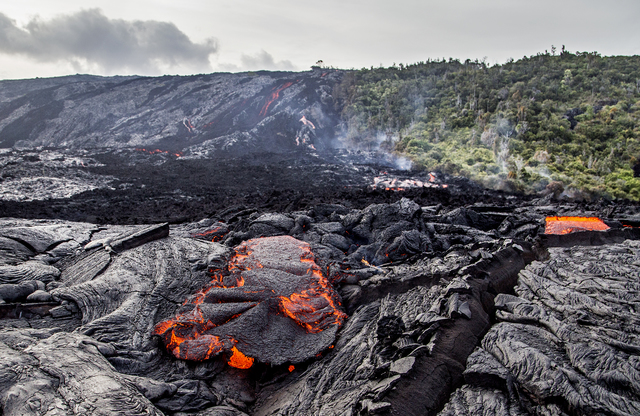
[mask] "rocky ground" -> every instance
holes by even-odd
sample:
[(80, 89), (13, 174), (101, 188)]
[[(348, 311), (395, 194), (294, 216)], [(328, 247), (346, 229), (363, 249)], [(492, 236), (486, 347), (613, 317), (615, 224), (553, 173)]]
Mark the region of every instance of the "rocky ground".
[[(481, 202), (499, 205), (510, 203), (515, 197), (498, 192), (487, 191), (467, 180), (436, 173), (431, 182), (429, 172), (415, 172), (394, 169), (395, 159), (382, 153), (339, 150), (320, 152), (304, 149), (278, 153), (250, 153), (236, 158), (188, 158), (162, 153), (152, 153), (131, 149), (26, 150), (8, 149), (0, 154), (0, 211), (3, 215), (24, 218), (53, 218), (109, 224), (137, 224), (159, 222), (183, 223), (209, 217), (219, 217), (227, 220), (247, 210), (258, 212), (292, 212), (323, 203), (336, 203), (360, 209), (372, 203), (392, 202), (406, 196), (422, 204), (441, 204), (449, 206)], [(410, 178), (421, 186), (388, 189), (393, 178), (404, 179)]]
[[(543, 236), (545, 216), (558, 213), (605, 214), (611, 207), (589, 212), (577, 204), (551, 204), (542, 199), (495, 207), (479, 204), (455, 207), (424, 205), (405, 199), (355, 208), (337, 204), (317, 204), (307, 209), (288, 212), (245, 212), (228, 219), (217, 217), (174, 225), (101, 225), (60, 220), (1, 219), (0, 226), (0, 326), (0, 404), (5, 415), (48, 414), (286, 415), (405, 414), (601, 414), (630, 415), (638, 413), (636, 296), (639, 264), (638, 229), (622, 226), (637, 221), (640, 211), (629, 206), (617, 213), (622, 222), (608, 219), (611, 230)], [(319, 327), (307, 326), (328, 304), (316, 301), (309, 311), (298, 298), (300, 315), (284, 315), (287, 293), (305, 289), (284, 289), (283, 282), (313, 276), (313, 269), (337, 291), (345, 316)], [(191, 297), (191, 304), (221, 324), (198, 339), (194, 334), (190, 345), (210, 351), (205, 361), (179, 359), (158, 331), (158, 325), (184, 315), (195, 310), (182, 304)], [(315, 266), (298, 266), (294, 256), (282, 257), (266, 248), (260, 260), (240, 266), (233, 256), (243, 244), (271, 236), (290, 236), (311, 249)], [(254, 360), (247, 370), (237, 364), (232, 345)], [(198, 305), (198, 292), (228, 302)], [(278, 295), (263, 298), (265, 277)], [(227, 337), (226, 347), (212, 350), (214, 338)]]
[[(340, 148), (340, 115), (330, 94), (343, 75), (340, 71), (312, 71), (305, 73), (249, 73), (150, 78), (79, 76), (0, 82), (0, 415), (161, 415), (233, 416), (254, 415), (584, 415), (639, 415), (638, 304), (640, 205), (627, 201), (568, 201), (549, 195), (518, 195), (486, 190), (471, 182), (439, 172), (400, 170), (407, 162), (385, 153)], [(608, 230), (545, 235), (545, 217), (561, 215), (599, 216)]]

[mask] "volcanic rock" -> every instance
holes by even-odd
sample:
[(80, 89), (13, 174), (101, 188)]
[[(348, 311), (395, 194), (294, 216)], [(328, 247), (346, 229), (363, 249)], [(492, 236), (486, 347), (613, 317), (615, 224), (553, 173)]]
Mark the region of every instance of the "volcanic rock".
[(43, 282), (31, 280), (32, 281), (24, 281), (18, 284), (0, 284), (0, 302), (13, 302), (23, 300), (36, 291), (46, 288)]
[[(634, 227), (615, 227), (598, 235), (537, 236), (554, 206), (508, 207), (497, 213), (479, 205), (456, 211), (445, 206), (434, 209), (403, 199), (360, 209), (328, 204), (288, 213), (233, 209), (224, 217), (177, 225), (130, 226), (2, 219), (0, 231), (5, 270), (47, 270), (49, 283), (27, 284), (39, 302), (0, 304), (0, 373), (0, 402), (4, 414), (35, 414), (46, 406), (63, 414), (105, 413), (186, 415), (369, 414), (479, 414), (485, 412), (512, 414), (634, 414), (638, 410), (637, 383), (633, 365), (637, 352), (634, 307), (639, 254)], [(284, 235), (250, 240), (258, 226)], [(476, 218), (509, 225), (502, 231), (490, 228)], [(189, 340), (177, 349), (172, 340), (179, 335)], [(349, 315), (340, 312), (338, 292)], [(30, 397), (38, 398), (40, 404), (32, 408)], [(594, 241), (601, 246), (573, 246)], [(225, 235), (224, 244), (210, 241)], [(561, 215), (576, 207), (565, 206)]]
[[(0, 237), (0, 265), (15, 265), (25, 261), (35, 254), (28, 248), (23, 244), (13, 239), (4, 237)], [(7, 269), (11, 271), (7, 274), (14, 274), (13, 269)], [(3, 283), (9, 283), (9, 281), (3, 281)]]
[(60, 270), (54, 267), (45, 264), (39, 261), (28, 261), (15, 266), (8, 265), (0, 266), (0, 283), (18, 283), (29, 280), (35, 280), (47, 283), (57, 279), (60, 275)]
[[(308, 244), (289, 237), (271, 237), (247, 241), (238, 247), (228, 269), (219, 271), (210, 270), (214, 275), (212, 282), (183, 305), (177, 317), (157, 324), (155, 333), (162, 336), (167, 347), (178, 358), (201, 361), (230, 350), (251, 357), (250, 367), (254, 358), (261, 362), (279, 365), (286, 362), (297, 363), (310, 358), (330, 346), (345, 316), (339, 309), (340, 305), (337, 295), (313, 260), (313, 255)], [(230, 364), (235, 366), (232, 355)]]
[(466, 385), (454, 393), (440, 415), (479, 414), (481, 408), (495, 414), (605, 414), (626, 415), (637, 414), (640, 410), (637, 368), (633, 365), (640, 351), (637, 345), (638, 331), (636, 315), (632, 305), (637, 301), (637, 278), (640, 267), (640, 245), (638, 241), (628, 240), (623, 243), (596, 247), (551, 248), (549, 262), (534, 262), (521, 272), (515, 290), (517, 296), (502, 294), (496, 298), (498, 323), (484, 336), (480, 348), (469, 357), (465, 374)]
[[(162, 414), (119, 373), (118, 374), (101, 353), (95, 340), (80, 334), (59, 333), (51, 335), (45, 332), (35, 333), (27, 331), (20, 331), (21, 342), (10, 346), (6, 343), (7, 338), (11, 341), (11, 334), (3, 333), (1, 342), (0, 387), (4, 415), (37, 415), (45, 413), (110, 415), (117, 414), (142, 415), (158, 415)], [(22, 370), (16, 372), (16, 367)]]
[(36, 290), (28, 296), (27, 296), (26, 300), (28, 301), (35, 302), (48, 302), (52, 300), (53, 299), (51, 295), (47, 292), (43, 290)]

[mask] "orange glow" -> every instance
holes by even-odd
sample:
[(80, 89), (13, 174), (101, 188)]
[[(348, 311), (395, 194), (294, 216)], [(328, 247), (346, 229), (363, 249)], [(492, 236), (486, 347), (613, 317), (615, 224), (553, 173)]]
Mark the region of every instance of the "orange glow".
[(266, 116), (268, 110), (272, 103), (278, 99), (279, 97), (280, 92), (294, 84), (294, 82), (287, 82), (275, 90), (267, 100), (267, 101), (260, 112), (259, 115), (263, 117)]
[(227, 363), (232, 367), (240, 369), (248, 369), (252, 366), (254, 362), (254, 358), (246, 356), (241, 352), (234, 346), (231, 350), (233, 354)]
[[(184, 302), (180, 312), (174, 317), (158, 323), (152, 334), (162, 337), (167, 350), (177, 358), (198, 361), (206, 360), (226, 351), (233, 351), (229, 364), (237, 368), (250, 368), (255, 358), (243, 355), (235, 346), (243, 347), (242, 335), (233, 331), (223, 336), (222, 326), (241, 317), (242, 312), (220, 316), (211, 312), (211, 305), (225, 302), (225, 293), (232, 297), (239, 297), (240, 302), (258, 303), (270, 299), (276, 300), (274, 312), (278, 315), (290, 318), (309, 333), (318, 333), (333, 325), (342, 325), (347, 316), (341, 309), (339, 297), (315, 261), (309, 244), (287, 236), (249, 240), (238, 246), (224, 270), (212, 268), (208, 270), (211, 280), (206, 286), (195, 293)], [(284, 272), (291, 276), (290, 286), (285, 285), (281, 288), (264, 286), (264, 277), (269, 275), (270, 270)], [(272, 261), (272, 246), (287, 247), (287, 260), (285, 268), (279, 268), (277, 258)], [(299, 258), (299, 262), (290, 262), (289, 255)], [(210, 331), (215, 328), (214, 336)], [(229, 288), (229, 292), (222, 291)]]
[(169, 154), (178, 157), (178, 158), (183, 156), (183, 152), (178, 152), (172, 153), (168, 151), (158, 149), (148, 150), (144, 148), (137, 148), (134, 150), (138, 151), (143, 152), (150, 154), (159, 154), (157, 153)]
[(183, 121), (183, 125), (188, 129), (189, 133), (193, 133), (195, 129), (195, 128), (192, 124), (190, 120), (185, 118)]
[(290, 372), (293, 372), (295, 370), (295, 366), (294, 365), (290, 365), (288, 368), (289, 373)]
[(218, 242), (222, 240), (227, 233), (229, 231), (227, 231), (222, 227), (217, 227), (210, 230), (200, 233), (195, 233), (190, 236), (193, 237), (200, 237), (211, 238), (210, 242), (211, 241), (214, 242)]
[(309, 333), (317, 333), (334, 324), (341, 325), (347, 315), (337, 309), (336, 301), (327, 293), (325, 293), (319, 288), (315, 288), (298, 293), (294, 293), (289, 297), (280, 297), (282, 304), (282, 311), (288, 316), (306, 329)]
[(602, 220), (596, 217), (559, 217), (547, 217), (546, 219), (545, 234), (554, 234), (558, 235), (567, 234), (580, 231), (604, 231), (609, 229), (610, 227), (605, 224)]
[(309, 245), (305, 244), (298, 247), (303, 250), (300, 260), (303, 263), (308, 263), (310, 268), (306, 271), (316, 277), (314, 283), (310, 289), (304, 290), (299, 293), (293, 293), (288, 297), (280, 296), (282, 312), (303, 327), (310, 333), (317, 333), (334, 324), (342, 325), (347, 316), (340, 309), (340, 304), (326, 277), (323, 275), (321, 270), (314, 261), (314, 257)]
[(314, 130), (315, 130), (315, 125), (303, 115), (301, 119), (299, 121), (303, 123), (305, 125), (309, 127)]

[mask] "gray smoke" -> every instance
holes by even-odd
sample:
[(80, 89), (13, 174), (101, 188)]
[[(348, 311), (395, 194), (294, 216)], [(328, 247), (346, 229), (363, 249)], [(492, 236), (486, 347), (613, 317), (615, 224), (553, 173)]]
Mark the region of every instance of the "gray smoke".
[(215, 39), (208, 39), (202, 43), (194, 43), (172, 23), (149, 20), (145, 21), (130, 21), (108, 18), (98, 9), (90, 9), (44, 21), (39, 18), (32, 19), (23, 27), (18, 27), (15, 21), (0, 12), (0, 53), (23, 55), (41, 62), (56, 62), (65, 61), (70, 63), (79, 70), (94, 68), (107, 73), (114, 73), (120, 71), (137, 71), (148, 74), (157, 73), (164, 67), (186, 66), (193, 70), (210, 70), (209, 55), (217, 53), (218, 47)]

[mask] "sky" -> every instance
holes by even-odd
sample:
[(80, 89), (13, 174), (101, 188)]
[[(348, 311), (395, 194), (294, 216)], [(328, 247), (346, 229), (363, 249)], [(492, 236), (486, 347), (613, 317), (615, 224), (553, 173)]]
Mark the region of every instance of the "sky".
[(640, 55), (640, 0), (326, 0), (320, 1), (254, 0), (21, 0), (0, 3), (0, 80), (60, 76), (79, 73), (102, 75), (183, 75), (226, 71), (270, 70), (305, 71), (321, 59), (326, 66), (346, 69), (406, 64), (433, 59), (484, 59), (491, 65), (549, 51), (554, 44), (559, 51), (564, 44), (568, 51), (596, 51), (604, 55)]

